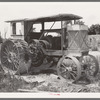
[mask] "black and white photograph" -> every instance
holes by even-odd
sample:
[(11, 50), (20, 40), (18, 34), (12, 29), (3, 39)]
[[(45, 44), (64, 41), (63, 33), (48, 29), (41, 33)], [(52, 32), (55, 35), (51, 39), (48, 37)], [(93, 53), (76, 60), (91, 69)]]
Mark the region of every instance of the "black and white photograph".
[[(88, 93), (90, 97), (94, 96), (96, 97), (100, 97), (100, 40), (100, 2), (15, 2), (0, 2), (0, 93), (3, 93), (4, 97), (9, 96), (10, 93), (14, 93), (12, 96), (23, 93), (22, 94), (24, 98), (31, 94), (31, 98), (34, 94), (38, 97), (44, 96), (49, 97), (55, 96), (53, 97), (69, 97), (73, 98), (74, 96), (77, 97), (82, 94), (86, 98)], [(96, 96), (96, 92), (99, 96)]]

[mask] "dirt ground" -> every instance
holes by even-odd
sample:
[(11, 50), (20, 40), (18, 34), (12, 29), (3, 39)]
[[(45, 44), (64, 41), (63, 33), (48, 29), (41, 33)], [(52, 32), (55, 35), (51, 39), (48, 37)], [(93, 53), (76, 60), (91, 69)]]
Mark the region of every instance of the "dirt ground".
[(57, 92), (61, 93), (74, 92), (78, 93), (79, 92), (100, 92), (100, 80), (99, 76), (100, 76), (98, 72), (97, 78), (96, 76), (93, 80), (92, 80), (90, 84), (89, 83), (88, 85), (86, 80), (82, 80), (75, 84), (72, 84), (70, 81), (59, 78), (56, 71), (56, 66), (50, 67), (50, 65), (48, 64), (35, 68), (33, 67), (30, 72), (31, 73), (20, 75), (22, 76), (17, 75), (11, 76), (8, 74), (9, 75), (5, 75), (1, 73), (0, 74), (0, 92), (28, 92), (37, 93), (48, 92), (46, 93), (52, 92), (59, 93)]
[(91, 83), (88, 84), (87, 80), (85, 80), (85, 78), (79, 81), (75, 84), (72, 84), (70, 81), (66, 80), (63, 79), (58, 77), (56, 69), (56, 66), (50, 67), (50, 64), (48, 64), (35, 68), (33, 68), (31, 73), (30, 74), (32, 75), (25, 75), (21, 76), (22, 80), (24, 80), (27, 84), (22, 86), (22, 87), (17, 90), (17, 91), (22, 92), (34, 92), (38, 93), (42, 92), (40, 93), (45, 92), (57, 92), (55, 93), (59, 92), (61, 93), (72, 92), (100, 92), (100, 79), (99, 81), (100, 77), (99, 79), (100, 74), (98, 73), (97, 77), (96, 77), (93, 79), (92, 79)]

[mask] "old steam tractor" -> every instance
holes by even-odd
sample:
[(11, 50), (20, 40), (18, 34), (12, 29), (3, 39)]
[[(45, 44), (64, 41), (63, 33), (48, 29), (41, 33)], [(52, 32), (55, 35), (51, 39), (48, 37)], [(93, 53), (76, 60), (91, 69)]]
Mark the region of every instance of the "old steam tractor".
[[(99, 65), (95, 57), (89, 54), (88, 33), (88, 27), (82, 23), (78, 23), (78, 20), (82, 18), (82, 17), (72, 14), (59, 14), (59, 15), (44, 17), (33, 19), (23, 19), (7, 21), (5, 22), (10, 22), (11, 28), (11, 39), (8, 39), (2, 44), (1, 49), (1, 63), (3, 67), (3, 68), (6, 72), (7, 70), (14, 73), (15, 74), (22, 73), (29, 70), (31, 66), (36, 68), (42, 64), (45, 58), (48, 62), (53, 61), (57, 62), (57, 68), (58, 76), (63, 78), (67, 80), (76, 81), (84, 74), (88, 77), (95, 77), (97, 74), (99, 70)], [(17, 28), (19, 27), (21, 28), (18, 32)]]

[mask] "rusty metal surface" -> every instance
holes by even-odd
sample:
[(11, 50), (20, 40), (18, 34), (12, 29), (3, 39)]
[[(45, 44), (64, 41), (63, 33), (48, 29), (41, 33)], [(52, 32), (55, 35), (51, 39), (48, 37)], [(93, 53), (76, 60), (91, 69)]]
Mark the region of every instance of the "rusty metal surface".
[(11, 74), (22, 73), (27, 72), (30, 66), (31, 62), (31, 61), (28, 57), (27, 51), (24, 49), (28, 47), (24, 47), (29, 45), (25, 45), (28, 43), (24, 44), (26, 43), (22, 40), (15, 40), (9, 39), (7, 40), (2, 44), (1, 49), (1, 59), (2, 69), (3, 67), (4, 71), (9, 72), (13, 73)]
[(29, 21), (36, 22), (34, 23), (43, 22), (55, 21), (68, 20), (72, 20), (79, 19), (83, 18), (77, 15), (71, 14), (59, 14), (57, 15), (45, 17), (43, 17), (31, 19), (25, 18), (27, 19), (20, 19), (7, 21), (5, 22), (16, 22)]

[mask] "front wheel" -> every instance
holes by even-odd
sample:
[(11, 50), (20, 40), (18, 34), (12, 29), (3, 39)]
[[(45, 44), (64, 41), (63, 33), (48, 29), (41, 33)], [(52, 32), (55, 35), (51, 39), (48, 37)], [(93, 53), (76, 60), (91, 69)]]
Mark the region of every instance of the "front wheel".
[(99, 65), (97, 60), (94, 56), (90, 55), (85, 55), (87, 56), (82, 56), (80, 59), (80, 60), (83, 70), (85, 73), (88, 79), (92, 78), (96, 76), (99, 70)]
[(57, 72), (60, 77), (70, 81), (73, 82), (78, 80), (81, 76), (81, 67), (80, 62), (77, 60), (78, 59), (72, 56), (68, 56), (70, 57), (62, 57), (59, 61), (57, 65)]

